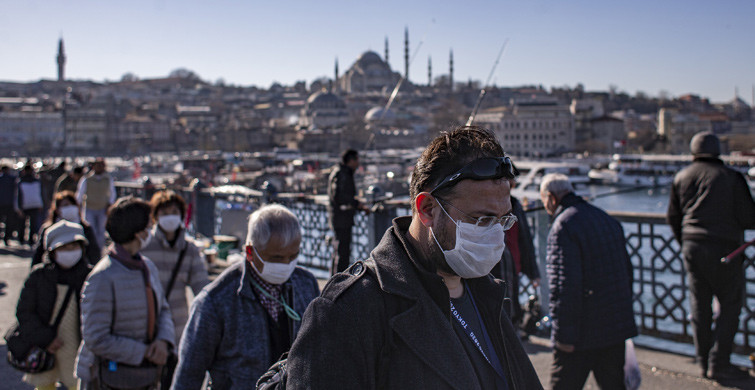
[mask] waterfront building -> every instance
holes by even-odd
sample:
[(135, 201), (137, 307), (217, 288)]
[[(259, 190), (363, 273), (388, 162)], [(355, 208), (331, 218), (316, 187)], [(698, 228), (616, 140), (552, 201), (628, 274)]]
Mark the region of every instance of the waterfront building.
[(537, 99), (516, 101), (512, 105), (491, 108), (478, 113), (474, 123), (488, 128), (495, 132), (499, 140), (505, 145), (507, 154), (524, 157), (542, 157), (555, 156), (574, 150), (575, 146), (574, 120), (568, 106), (560, 104), (556, 100)]
[(31, 107), (39, 110), (10, 112), (0, 112), (0, 149), (5, 153), (24, 151), (32, 153), (44, 153), (59, 150), (63, 140), (63, 117), (61, 112), (42, 112), (40, 107)]
[(676, 109), (660, 108), (658, 115), (658, 134), (664, 137), (667, 141), (665, 151), (674, 154), (690, 154), (689, 145), (692, 137), (699, 132), (703, 132), (714, 131), (711, 120), (701, 119), (699, 115), (695, 113), (683, 113)]

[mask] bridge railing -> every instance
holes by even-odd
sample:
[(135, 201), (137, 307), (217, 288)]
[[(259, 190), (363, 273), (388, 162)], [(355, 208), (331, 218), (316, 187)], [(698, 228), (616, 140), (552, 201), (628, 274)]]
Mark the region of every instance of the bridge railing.
[[(692, 343), (692, 332), (688, 298), (689, 294), (684, 266), (680, 252), (680, 248), (662, 214), (608, 212), (623, 224), (626, 236), (627, 248), (634, 268), (634, 309), (636, 321), (642, 334), (679, 342)], [(224, 209), (238, 207), (249, 212), (270, 201), (284, 204), (296, 214), (302, 226), (303, 238), (299, 263), (325, 275), (329, 269), (333, 252), (330, 242), (332, 235), (328, 226), (326, 203), (324, 197), (284, 194), (275, 196), (258, 192), (251, 194), (239, 194), (217, 193), (210, 189), (193, 190), (186, 188), (177, 190), (192, 206), (194, 232), (209, 237), (220, 232), (223, 222), (221, 216)], [(352, 259), (366, 259), (396, 216), (411, 214), (407, 202), (387, 201), (381, 203), (372, 214), (357, 213), (353, 230)], [(746, 354), (755, 352), (755, 248), (751, 247), (745, 253), (746, 296), (735, 341), (735, 351)], [(543, 210), (528, 213), (533, 232), (540, 272), (545, 280), (545, 243), (549, 226), (549, 218)], [(548, 283), (541, 283), (539, 292), (523, 277), (519, 299), (524, 304), (529, 295), (537, 293), (546, 312), (548, 305)], [(151, 190), (135, 186), (117, 185), (119, 195), (151, 196)], [(746, 231), (746, 239), (755, 238), (755, 230)]]

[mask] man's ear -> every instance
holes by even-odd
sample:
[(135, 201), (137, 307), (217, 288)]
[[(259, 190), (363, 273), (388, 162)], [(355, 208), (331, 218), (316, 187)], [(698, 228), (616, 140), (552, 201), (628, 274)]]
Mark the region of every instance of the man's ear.
[(422, 192), (418, 194), (415, 200), (415, 206), (420, 220), (422, 224), (426, 227), (431, 227), (434, 221), (434, 217), (432, 213), (436, 202), (433, 196), (426, 192)]
[(253, 256), (253, 247), (250, 245), (246, 245), (245, 248), (246, 257), (247, 259), (251, 259)]

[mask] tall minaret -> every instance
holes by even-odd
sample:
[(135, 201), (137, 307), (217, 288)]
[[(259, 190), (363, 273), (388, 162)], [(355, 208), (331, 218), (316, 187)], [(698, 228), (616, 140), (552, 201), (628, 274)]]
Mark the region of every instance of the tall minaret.
[(453, 51), (451, 48), (450, 52), (449, 63), (449, 75), (450, 91), (453, 92), (454, 88), (454, 83), (453, 72), (454, 68), (453, 57)]
[(335, 72), (334, 85), (334, 89), (335, 91), (339, 90), (339, 68), (338, 59), (336, 56), (335, 61)]
[(385, 40), (384, 59), (385, 63), (389, 65), (390, 67), (389, 60), (389, 45), (388, 38), (386, 35)]
[(431, 87), (432, 85), (432, 67), (431, 56), (428, 56), (428, 86)]
[(64, 51), (64, 45), (63, 40), (61, 37), (59, 40), (59, 45), (57, 57), (58, 75), (58, 81), (65, 81), (65, 72), (64, 74), (66, 58)]
[(409, 78), (409, 40), (408, 27), (405, 27), (405, 79), (408, 80)]
[(335, 61), (335, 81), (337, 82), (339, 78), (339, 68), (338, 59), (336, 56)]

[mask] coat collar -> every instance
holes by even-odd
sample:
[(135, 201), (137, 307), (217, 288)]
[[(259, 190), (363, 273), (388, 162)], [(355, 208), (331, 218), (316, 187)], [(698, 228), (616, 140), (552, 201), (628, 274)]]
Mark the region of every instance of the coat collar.
[(580, 203), (586, 202), (582, 198), (578, 196), (575, 193), (571, 192), (563, 196), (559, 204), (551, 219), (552, 221), (556, 219), (560, 214), (568, 208)]
[(185, 231), (183, 227), (179, 227), (178, 231), (176, 232), (177, 236), (175, 244), (172, 248), (169, 243), (163, 230), (161, 229), (155, 224), (152, 231), (153, 239), (160, 244), (163, 249), (175, 249), (177, 248), (181, 249), (184, 247), (186, 239), (185, 236)]
[[(478, 381), (471, 363), (461, 342), (454, 331), (450, 310), (448, 291), (440, 276), (429, 270), (428, 261), (420, 256), (405, 238), (412, 217), (401, 217), (395, 219), (392, 226), (386, 233), (380, 243), (371, 254), (371, 259), (374, 263), (376, 276), (381, 289), (387, 293), (398, 295), (414, 302), (408, 308), (389, 319), (389, 323), (394, 332), (401, 338), (416, 355), (453, 388), (462, 389), (470, 389)], [(488, 277), (466, 280), (474, 296), (492, 293), (502, 297), (503, 291), (492, 292), (486, 281)], [(486, 326), (490, 326), (491, 321), (486, 321)]]

